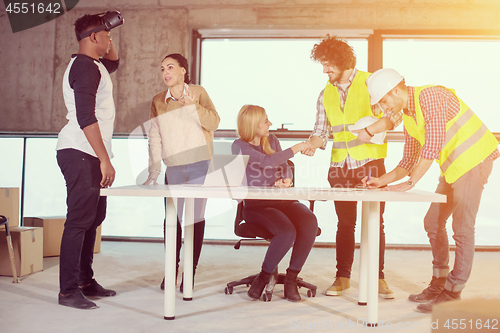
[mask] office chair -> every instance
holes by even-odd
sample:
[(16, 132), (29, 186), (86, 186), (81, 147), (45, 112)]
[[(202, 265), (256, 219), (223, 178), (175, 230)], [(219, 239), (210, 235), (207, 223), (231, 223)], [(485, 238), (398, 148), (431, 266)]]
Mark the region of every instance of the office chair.
[[(265, 240), (270, 241), (273, 237), (272, 233), (262, 226), (255, 224), (250, 224), (245, 222), (243, 216), (244, 203), (242, 200), (237, 207), (234, 229), (236, 235), (242, 238), (235, 244), (234, 248), (237, 250), (240, 248), (242, 239), (252, 240), (251, 239)], [(274, 286), (277, 284), (284, 284), (285, 274), (281, 273), (278, 273), (278, 268), (276, 268), (269, 283), (266, 287), (263, 294), (262, 298), (264, 302), (271, 301)], [(246, 285), (248, 288), (258, 274), (253, 274), (240, 280), (232, 281), (227, 284), (224, 291), (226, 295), (233, 293), (233, 287), (241, 285)], [(315, 297), (317, 287), (314, 285), (304, 281), (300, 278), (297, 279), (297, 284), (299, 288), (303, 287), (308, 289), (307, 292), (307, 297)], [(287, 161), (292, 170), (292, 182), (295, 183), (294, 175), (295, 175), (293, 162)], [(321, 230), (318, 226), (317, 236), (321, 234)]]

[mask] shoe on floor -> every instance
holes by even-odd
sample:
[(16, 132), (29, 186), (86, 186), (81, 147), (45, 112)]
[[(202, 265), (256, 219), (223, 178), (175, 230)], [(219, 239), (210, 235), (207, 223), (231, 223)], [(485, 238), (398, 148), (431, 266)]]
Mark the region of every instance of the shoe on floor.
[(115, 296), (116, 294), (115, 290), (107, 289), (103, 288), (94, 278), (91, 283), (85, 287), (81, 287), (81, 292), (82, 290), (83, 295), (90, 297), (102, 297)]
[(335, 281), (333, 283), (324, 293), (328, 296), (338, 296), (343, 294), (345, 290), (349, 289), (350, 287), (350, 278), (342, 277), (336, 277)]
[(426, 303), (420, 304), (417, 307), (417, 311), (424, 313), (431, 313), (432, 311), (433, 305), (449, 301), (458, 300), (462, 299), (461, 298), (461, 291), (455, 292), (449, 291), (445, 289), (443, 289), (441, 293), (436, 297), (430, 301)]
[(59, 293), (58, 298), (58, 303), (61, 305), (75, 308), (80, 309), (94, 309), (99, 307), (93, 302), (86, 298), (83, 294), (81, 290), (78, 290), (74, 292), (74, 293), (63, 296)]
[(164, 290), (165, 280), (165, 279), (164, 277), (160, 285), (160, 289), (163, 290)]
[(384, 299), (393, 299), (395, 298), (395, 294), (394, 293), (388, 286), (387, 282), (383, 279), (379, 279), (379, 297), (383, 298)]
[(428, 287), (419, 294), (410, 294), (408, 298), (410, 301), (420, 303), (426, 303), (432, 300), (440, 294), (444, 289), (447, 277), (442, 277), (438, 278), (433, 276), (430, 283)]

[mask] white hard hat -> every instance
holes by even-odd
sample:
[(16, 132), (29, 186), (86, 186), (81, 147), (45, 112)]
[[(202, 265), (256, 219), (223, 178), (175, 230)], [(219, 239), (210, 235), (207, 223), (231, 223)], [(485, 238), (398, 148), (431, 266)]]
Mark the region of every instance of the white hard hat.
[[(352, 132), (352, 130), (359, 130), (369, 126), (376, 122), (378, 118), (374, 116), (367, 116), (362, 118), (361, 118), (353, 125), (349, 125), (348, 128), (351, 133), (357, 137), (357, 134)], [(375, 135), (371, 138), (370, 142), (377, 144), (384, 144), (385, 142), (386, 133), (384, 130), (384, 132), (373, 134)]]
[(371, 75), (369, 77), (366, 81), (371, 100), (372, 105), (376, 104), (390, 91), (395, 87), (404, 79), (398, 72), (393, 69), (388, 68), (384, 68), (376, 71)]

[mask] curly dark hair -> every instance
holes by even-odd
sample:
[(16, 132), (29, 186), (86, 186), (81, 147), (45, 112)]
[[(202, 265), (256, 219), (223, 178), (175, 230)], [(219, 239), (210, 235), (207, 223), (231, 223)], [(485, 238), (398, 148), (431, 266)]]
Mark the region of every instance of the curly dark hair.
[(75, 33), (78, 41), (80, 41), (81, 40), (80, 35), (81, 33), (89, 30), (96, 27), (100, 26), (102, 23), (102, 18), (100, 14), (96, 14), (92, 15), (87, 14), (77, 19), (74, 24), (75, 28)]
[(344, 41), (335, 36), (327, 35), (319, 44), (315, 44), (311, 52), (311, 59), (318, 61), (327, 61), (330, 65), (338, 67), (342, 71), (356, 67), (356, 57), (354, 52), (351, 46)]
[(182, 55), (178, 53), (174, 53), (166, 56), (162, 61), (166, 59), (167, 58), (171, 58), (175, 60), (179, 63), (180, 67), (183, 67), (186, 71), (185, 75), (184, 76), (184, 81), (187, 85), (188, 84), (190, 83), (189, 70), (188, 60)]

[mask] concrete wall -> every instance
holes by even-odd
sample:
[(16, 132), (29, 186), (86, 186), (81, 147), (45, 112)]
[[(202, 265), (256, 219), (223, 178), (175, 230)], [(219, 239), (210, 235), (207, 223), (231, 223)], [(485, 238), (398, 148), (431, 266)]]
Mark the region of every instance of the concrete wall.
[(121, 67), (113, 76), (117, 115), (115, 133), (128, 133), (148, 119), (150, 103), (153, 96), (164, 89), (159, 72), (160, 62), (167, 53), (177, 52), (188, 55), (192, 29), (208, 28), (255, 29), (500, 29), (500, 0), (293, 0), (123, 0), (80, 0), (76, 8), (56, 20), (31, 29), (13, 34), (2, 3), (0, 17), (0, 132), (58, 132), (66, 122), (66, 114), (61, 89), (62, 76), (72, 53), (76, 52), (78, 48), (72, 25), (76, 18), (86, 13), (95, 13), (112, 9), (121, 10), (126, 24), (112, 31), (112, 36), (121, 59)]

